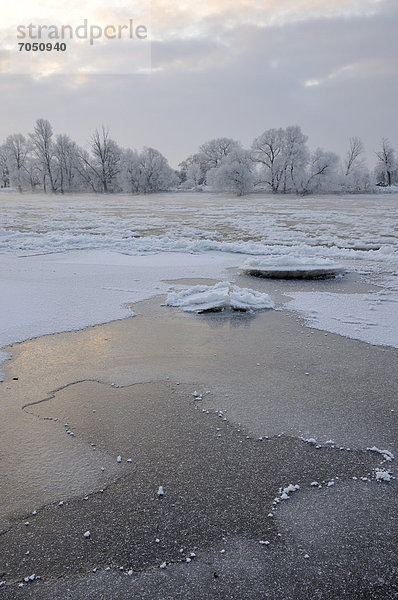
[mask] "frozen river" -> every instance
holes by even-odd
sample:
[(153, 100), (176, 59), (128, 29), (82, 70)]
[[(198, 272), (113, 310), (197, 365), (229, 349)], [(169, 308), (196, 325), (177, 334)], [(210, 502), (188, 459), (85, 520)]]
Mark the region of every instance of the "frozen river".
[[(394, 459), (397, 451), (397, 237), (398, 195), (300, 198), (258, 195), (242, 199), (206, 194), (168, 194), (144, 197), (87, 195), (68, 197), (0, 193), (0, 348), (7, 348), (13, 359), (2, 364), (0, 444), (2, 486), (0, 592), (6, 600), (60, 598), (137, 597), (155, 600), (166, 597), (202, 598), (207, 588), (211, 598), (242, 598), (241, 588), (252, 590), (252, 598), (397, 598)], [(215, 289), (253, 291), (256, 298), (270, 297), (273, 308), (249, 313), (188, 314), (165, 304), (167, 294), (181, 299), (181, 291), (199, 283), (210, 287), (221, 281), (233, 283)], [(341, 278), (319, 280), (270, 280), (247, 275), (241, 268), (247, 260), (269, 258), (288, 261), (335, 260), (347, 270)], [(164, 499), (156, 494), (164, 486)]]
[[(284, 290), (290, 293), (278, 302), (300, 313), (311, 326), (375, 344), (398, 346), (398, 326), (395, 314), (398, 300), (397, 281), (398, 254), (397, 249), (398, 195), (332, 196), (302, 198), (289, 196), (255, 195), (240, 199), (206, 193), (139, 196), (116, 195), (112, 196), (79, 195), (71, 196), (18, 195), (11, 192), (1, 192), (0, 199), (0, 347), (41, 335), (78, 329), (132, 315), (131, 304), (170, 291), (166, 280), (208, 278), (231, 281), (249, 256), (281, 256), (338, 260), (348, 271), (344, 285), (324, 290), (318, 285), (298, 288), (295, 284)], [(359, 279), (364, 285), (359, 291), (349, 285)], [(252, 287), (249, 277), (247, 287)]]
[(61, 196), (3, 193), (0, 197), (0, 252), (26, 254), (82, 249), (100, 249), (128, 253), (171, 251), (204, 251), (215, 250), (255, 254), (279, 253), (298, 250), (314, 254), (352, 258), (351, 250), (380, 250), (389, 252), (389, 248), (397, 244), (398, 194), (308, 197), (261, 195), (254, 195), (244, 198), (202, 193), (186, 193), (139, 196), (118, 195), (112, 196), (85, 195)]

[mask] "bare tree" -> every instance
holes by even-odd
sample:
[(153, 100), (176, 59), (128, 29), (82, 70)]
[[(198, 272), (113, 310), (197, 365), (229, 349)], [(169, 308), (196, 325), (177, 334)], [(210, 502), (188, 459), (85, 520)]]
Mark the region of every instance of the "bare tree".
[(64, 134), (59, 134), (56, 138), (54, 149), (54, 154), (57, 161), (59, 186), (61, 193), (73, 191), (75, 178), (77, 173), (78, 153), (78, 148), (75, 142), (73, 142), (69, 136)]
[(151, 193), (159, 191), (164, 191), (170, 188), (173, 184), (177, 183), (177, 178), (174, 172), (169, 165), (166, 158), (156, 149), (145, 147), (139, 157), (140, 187), (140, 191), (146, 193)]
[(251, 155), (253, 162), (260, 164), (262, 168), (261, 178), (261, 182), (269, 185), (273, 193), (278, 192), (284, 172), (285, 164), (283, 157), (284, 133), (282, 129), (271, 129), (266, 131), (260, 136), (254, 140), (251, 150)]
[(391, 186), (392, 182), (392, 174), (396, 166), (395, 155), (395, 150), (391, 145), (388, 139), (383, 138), (381, 142), (381, 150), (376, 153), (379, 163), (378, 165), (386, 179), (387, 186)]
[(6, 150), (8, 154), (12, 176), (20, 193), (23, 191), (23, 177), (27, 167), (27, 162), (29, 151), (29, 146), (25, 137), (21, 134), (14, 134), (7, 137), (5, 144)]
[(303, 183), (301, 189), (301, 193), (306, 194), (316, 191), (322, 191), (326, 192), (335, 191), (337, 178), (337, 169), (339, 162), (339, 158), (336, 154), (317, 148), (311, 156), (307, 172), (304, 175)]
[(139, 193), (141, 188), (141, 178), (140, 155), (134, 150), (128, 149), (123, 151), (121, 161), (121, 168), (120, 179), (122, 188), (132, 193)]
[(360, 157), (364, 152), (364, 147), (362, 142), (359, 137), (352, 137), (349, 141), (349, 148), (346, 155), (344, 163), (344, 173), (347, 178), (351, 174), (355, 167), (360, 166), (361, 161)]
[[(109, 130), (102, 126), (101, 131), (96, 130), (90, 140), (90, 146), (92, 159), (88, 158), (87, 166), (92, 170), (98, 179), (102, 191), (105, 193), (112, 190), (113, 185), (120, 170), (120, 165), (121, 151), (116, 143), (109, 135)], [(85, 155), (81, 157), (84, 162), (87, 157)]]
[(250, 157), (250, 153), (246, 150), (240, 148), (234, 150), (226, 157), (218, 168), (211, 169), (208, 174), (207, 179), (208, 184), (218, 191), (229, 191), (233, 192), (238, 196), (243, 196), (253, 190), (253, 163)]
[(309, 151), (307, 145), (308, 138), (302, 132), (300, 126), (288, 126), (284, 132), (283, 153), (283, 192), (293, 191), (297, 192), (298, 188), (298, 182), (296, 182), (296, 175), (300, 176), (300, 173), (304, 172), (309, 160)]
[[(179, 164), (180, 169), (178, 174), (181, 181), (183, 183), (188, 180), (187, 185), (193, 184), (199, 186), (205, 183), (206, 177), (207, 168), (208, 160), (204, 154), (200, 153), (197, 153), (190, 156)], [(194, 175), (194, 182), (191, 177), (188, 181), (189, 173)]]
[(76, 170), (79, 176), (80, 181), (85, 189), (89, 189), (94, 192), (100, 191), (98, 188), (97, 182), (98, 178), (96, 170), (92, 166), (92, 161), (90, 156), (88, 152), (82, 148), (78, 148), (77, 151), (78, 153), (76, 166)]
[(0, 147), (0, 179), (2, 188), (6, 188), (10, 186), (10, 174), (9, 170), (7, 150), (4, 145)]
[(204, 143), (200, 148), (200, 155), (199, 160), (203, 165), (206, 172), (211, 169), (219, 166), (225, 157), (233, 151), (241, 147), (238, 141), (228, 138), (217, 138)]
[(42, 171), (44, 192), (46, 190), (47, 184), (46, 186), (47, 176), (50, 183), (51, 190), (54, 194), (57, 190), (57, 185), (55, 173), (54, 148), (53, 133), (52, 127), (48, 120), (37, 119), (33, 134), (29, 134), (32, 144), (33, 151), (37, 159)]
[(203, 178), (201, 166), (198, 162), (192, 162), (188, 167), (186, 173), (186, 185), (197, 190), (203, 182)]

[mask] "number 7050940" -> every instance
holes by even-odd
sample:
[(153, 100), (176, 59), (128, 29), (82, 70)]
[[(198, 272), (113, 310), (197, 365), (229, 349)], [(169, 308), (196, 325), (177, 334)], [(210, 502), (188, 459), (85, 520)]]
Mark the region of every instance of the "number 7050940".
[(34, 42), (33, 43), (27, 42), (18, 43), (19, 47), (19, 51), (38, 52), (42, 52), (59, 51), (63, 52), (66, 51), (66, 43), (60, 42), (53, 43), (47, 42), (48, 43), (40, 42), (42, 43)]

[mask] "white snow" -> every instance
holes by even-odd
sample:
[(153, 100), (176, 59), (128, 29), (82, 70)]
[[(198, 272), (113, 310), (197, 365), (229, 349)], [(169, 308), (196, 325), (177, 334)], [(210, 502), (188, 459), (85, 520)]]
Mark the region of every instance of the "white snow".
[(241, 288), (226, 282), (221, 282), (213, 286), (198, 285), (190, 288), (172, 292), (168, 296), (166, 302), (168, 306), (178, 307), (187, 312), (195, 312), (199, 313), (219, 309), (230, 308), (236, 310), (257, 310), (270, 308), (274, 308), (274, 304), (268, 295), (246, 288)]
[(367, 450), (373, 452), (380, 454), (381, 454), (386, 461), (390, 462), (394, 460), (394, 456), (390, 451), (386, 450), (382, 450), (375, 446), (371, 447), (368, 447)]
[[(161, 280), (171, 280), (186, 277), (195, 278), (199, 277), (218, 278), (224, 274), (225, 268), (238, 263), (236, 255), (210, 253), (205, 255), (167, 254), (136, 256), (126, 256), (119, 253), (91, 250), (20, 258), (8, 255), (0, 255), (0, 348), (28, 339), (48, 334), (81, 329), (89, 326), (135, 315), (128, 304), (153, 297), (158, 294), (165, 294), (171, 288)], [(0, 352), (0, 363), (11, 356)]]
[(299, 484), (293, 485), (294, 484), (289, 484), (288, 486), (282, 489), (281, 490), (280, 500), (286, 500), (290, 498), (290, 494), (295, 492), (299, 490), (300, 488)]
[(205, 252), (213, 250), (259, 255), (286, 253), (284, 248), (293, 254), (308, 249), (308, 254), (329, 258), (340, 256), (362, 258), (371, 251), (376, 252), (390, 248), (396, 243), (394, 228), (396, 221), (397, 194), (314, 198), (280, 197), (258, 195), (242, 200), (206, 194), (169, 194), (134, 197), (128, 195), (108, 196), (86, 194), (60, 197), (42, 194), (17, 194), (9, 193), (0, 198), (0, 252), (32, 253), (101, 248), (130, 254), (153, 252)]
[[(398, 270), (397, 234), (395, 230), (398, 214), (398, 194), (334, 197), (278, 197), (257, 194), (244, 200), (208, 194), (162, 194), (148, 197), (123, 195), (107, 196), (85, 194), (62, 197), (42, 194), (17, 195), (14, 191), (0, 195), (0, 348), (37, 336), (82, 328), (132, 316), (131, 304), (171, 290), (164, 281), (185, 278), (229, 279), (227, 268), (240, 267), (249, 254), (251, 259), (296, 266), (338, 261), (351, 273), (365, 273), (371, 282), (376, 275), (383, 289), (380, 294), (290, 294), (294, 299), (285, 308), (300, 311), (311, 326), (373, 343), (397, 346), (397, 320), (394, 314), (398, 300), (397, 284), (387, 278)], [(237, 308), (247, 305), (247, 297), (231, 293)], [(10, 356), (1, 353), (2, 361)]]
[(376, 477), (376, 481), (380, 481), (389, 482), (391, 481), (391, 475), (389, 471), (382, 469), (381, 470), (380, 468), (375, 470)]
[(317, 445), (317, 442), (315, 438), (302, 438), (305, 442), (311, 445)]
[(272, 278), (287, 278), (291, 279), (304, 278), (308, 279), (317, 278), (324, 276), (332, 277), (342, 274), (346, 271), (345, 267), (331, 260), (315, 257), (296, 255), (283, 255), (279, 256), (268, 256), (264, 258), (254, 258), (247, 261), (242, 268), (243, 272), (254, 275)]
[(284, 309), (296, 311), (302, 315), (307, 325), (313, 328), (324, 330), (347, 337), (360, 340), (375, 345), (382, 345), (398, 347), (398, 291), (393, 290), (364, 294), (352, 294), (321, 292), (289, 292), (288, 295), (294, 299), (284, 306)]

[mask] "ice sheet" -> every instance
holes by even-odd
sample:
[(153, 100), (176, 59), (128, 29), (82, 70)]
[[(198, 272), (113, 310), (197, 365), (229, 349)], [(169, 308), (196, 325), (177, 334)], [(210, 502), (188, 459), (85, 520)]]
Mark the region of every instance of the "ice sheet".
[[(127, 317), (134, 314), (128, 304), (166, 293), (171, 288), (161, 280), (202, 277), (219, 278), (226, 275), (224, 269), (237, 264), (237, 255), (210, 253), (202, 255), (178, 254), (164, 254), (132, 256), (106, 251), (81, 251), (21, 258), (8, 256), (0, 256), (0, 279), (1, 283), (0, 306), (0, 348), (16, 342), (47, 334), (80, 329), (93, 325)], [(7, 358), (3, 352), (2, 359)]]
[(294, 298), (284, 308), (299, 312), (309, 326), (366, 342), (375, 345), (384, 345), (398, 348), (398, 291), (391, 290), (376, 293), (364, 294), (350, 294), (310, 292), (289, 292), (289, 296)]

